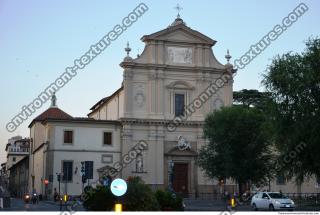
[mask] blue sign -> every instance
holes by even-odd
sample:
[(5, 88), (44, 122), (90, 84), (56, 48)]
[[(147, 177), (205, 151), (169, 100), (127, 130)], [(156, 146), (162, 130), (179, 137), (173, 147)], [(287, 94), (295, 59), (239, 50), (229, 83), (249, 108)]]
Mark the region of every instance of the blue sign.
[(111, 186), (111, 192), (116, 196), (121, 196), (125, 194), (127, 190), (127, 183), (122, 179), (116, 179), (112, 181)]
[(103, 180), (103, 184), (104, 186), (108, 186), (109, 184), (109, 179), (107, 178)]

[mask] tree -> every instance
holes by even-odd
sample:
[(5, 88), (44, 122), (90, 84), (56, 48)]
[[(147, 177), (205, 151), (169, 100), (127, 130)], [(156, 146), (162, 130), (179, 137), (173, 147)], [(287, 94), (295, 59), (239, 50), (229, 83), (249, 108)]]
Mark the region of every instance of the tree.
[(309, 39), (306, 43), (306, 48), (304, 52), (300, 54), (296, 53), (288, 53), (274, 58), (270, 66), (269, 70), (264, 76), (263, 84), (271, 95), (273, 102), (270, 112), (272, 116), (275, 134), (275, 141), (280, 152), (280, 168), (284, 170), (288, 177), (296, 176), (297, 181), (301, 181), (304, 177), (313, 175), (320, 176), (320, 131), (320, 39)]
[(220, 179), (231, 178), (240, 184), (240, 193), (244, 192), (242, 188), (244, 184), (252, 183), (257, 185), (264, 184), (268, 181), (269, 172), (271, 164), (270, 145), (266, 127), (266, 117), (263, 113), (255, 108), (249, 108), (245, 106), (234, 106), (224, 108), (219, 111), (209, 114), (205, 120), (204, 131), (204, 136), (209, 140), (208, 144), (201, 148), (198, 158), (198, 164), (210, 178), (215, 178)]
[(249, 107), (255, 107), (258, 109), (265, 111), (267, 107), (270, 100), (270, 93), (266, 92), (260, 92), (257, 90), (253, 89), (247, 90), (249, 89), (242, 89), (241, 91), (237, 91), (233, 92), (233, 95), (234, 105), (243, 105)]

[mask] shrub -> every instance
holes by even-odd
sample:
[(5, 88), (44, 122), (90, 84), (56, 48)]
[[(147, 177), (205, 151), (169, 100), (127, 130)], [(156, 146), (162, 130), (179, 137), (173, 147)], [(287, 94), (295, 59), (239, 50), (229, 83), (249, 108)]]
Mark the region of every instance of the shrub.
[(170, 190), (157, 190), (155, 194), (156, 197), (162, 211), (183, 211), (183, 199), (181, 196), (169, 191)]
[(110, 186), (107, 187), (99, 185), (95, 188), (90, 187), (86, 187), (85, 192), (82, 198), (84, 199), (83, 205), (87, 210), (92, 211), (113, 211), (115, 202), (121, 202), (123, 205), (123, 210), (128, 211), (158, 211), (160, 208), (154, 192), (152, 192), (150, 186), (145, 184), (139, 177), (129, 177), (127, 184), (128, 189), (125, 195), (119, 198), (115, 196), (111, 193)]
[(149, 185), (147, 185), (142, 181), (140, 177), (129, 177), (128, 180), (128, 189), (126, 194), (125, 194), (123, 199), (124, 203), (124, 209), (128, 211), (158, 211), (160, 208), (154, 193), (151, 189)]
[(83, 205), (86, 210), (93, 211), (111, 211), (113, 208), (116, 201), (116, 197), (111, 193), (110, 187), (100, 186), (102, 185), (97, 185), (97, 187), (95, 188), (86, 189), (83, 198)]

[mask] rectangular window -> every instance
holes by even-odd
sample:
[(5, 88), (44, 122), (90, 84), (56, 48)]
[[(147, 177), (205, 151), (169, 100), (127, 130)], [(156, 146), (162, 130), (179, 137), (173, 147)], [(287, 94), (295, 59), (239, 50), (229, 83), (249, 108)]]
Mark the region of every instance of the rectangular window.
[(103, 140), (103, 144), (106, 145), (112, 145), (112, 132), (104, 132), (103, 137), (104, 135)]
[(16, 157), (13, 157), (12, 160), (14, 163), (16, 161)]
[(73, 170), (73, 161), (64, 161), (63, 160), (62, 165), (63, 178), (62, 178), (64, 182), (72, 182)]
[(73, 131), (64, 131), (64, 143), (71, 144), (73, 143)]
[(85, 175), (87, 179), (93, 179), (93, 166), (94, 162), (92, 161), (85, 161)]
[(317, 178), (316, 176), (317, 184), (320, 185), (320, 176), (318, 176)]
[(283, 174), (279, 174), (277, 177), (276, 181), (277, 185), (285, 185), (285, 178)]
[(174, 100), (175, 108), (175, 116), (182, 116), (184, 115), (185, 101), (185, 95), (183, 94), (175, 94), (175, 102)]

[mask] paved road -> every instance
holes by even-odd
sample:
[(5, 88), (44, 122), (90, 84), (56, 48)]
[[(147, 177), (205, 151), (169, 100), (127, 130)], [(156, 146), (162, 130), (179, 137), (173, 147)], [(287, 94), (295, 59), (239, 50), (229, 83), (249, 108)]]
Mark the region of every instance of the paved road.
[[(184, 199), (184, 202), (186, 206), (185, 210), (188, 211), (226, 211), (226, 205), (224, 201), (214, 200), (210, 200), (192, 199)], [(308, 206), (297, 205), (297, 207), (294, 211), (319, 211), (320, 209), (320, 205), (314, 206)], [(238, 205), (235, 210), (238, 211), (252, 211), (252, 208), (248, 205)]]
[[(60, 207), (58, 203), (51, 202), (47, 201), (40, 201), (39, 204), (26, 204), (22, 201), (24, 200), (12, 198), (11, 201), (11, 208), (1, 209), (0, 208), (0, 212), (3, 211), (57, 211), (57, 215), (70, 215), (73, 213), (68, 213), (65, 205), (62, 208), (62, 210), (67, 212), (61, 213), (60, 212)], [(225, 202), (221, 201), (213, 200), (187, 199), (185, 199), (184, 202), (186, 206), (185, 210), (188, 211), (227, 211), (226, 207)], [(248, 205), (241, 205), (236, 208), (236, 211), (251, 211), (251, 207)], [(318, 211), (320, 209), (318, 208), (303, 208), (303, 210), (314, 210)], [(75, 211), (84, 211), (82, 207), (80, 206), (75, 209)], [(301, 210), (302, 209), (297, 209), (297, 211)]]
[[(11, 206), (10, 208), (0, 209), (0, 211), (55, 211), (60, 212), (60, 205), (57, 203), (46, 201), (41, 201), (37, 204), (25, 204), (23, 200), (14, 198), (11, 198)], [(63, 206), (62, 209), (63, 211), (67, 211), (66, 206)], [(79, 208), (76, 210), (84, 210)], [(67, 212), (66, 215), (68, 214)]]

